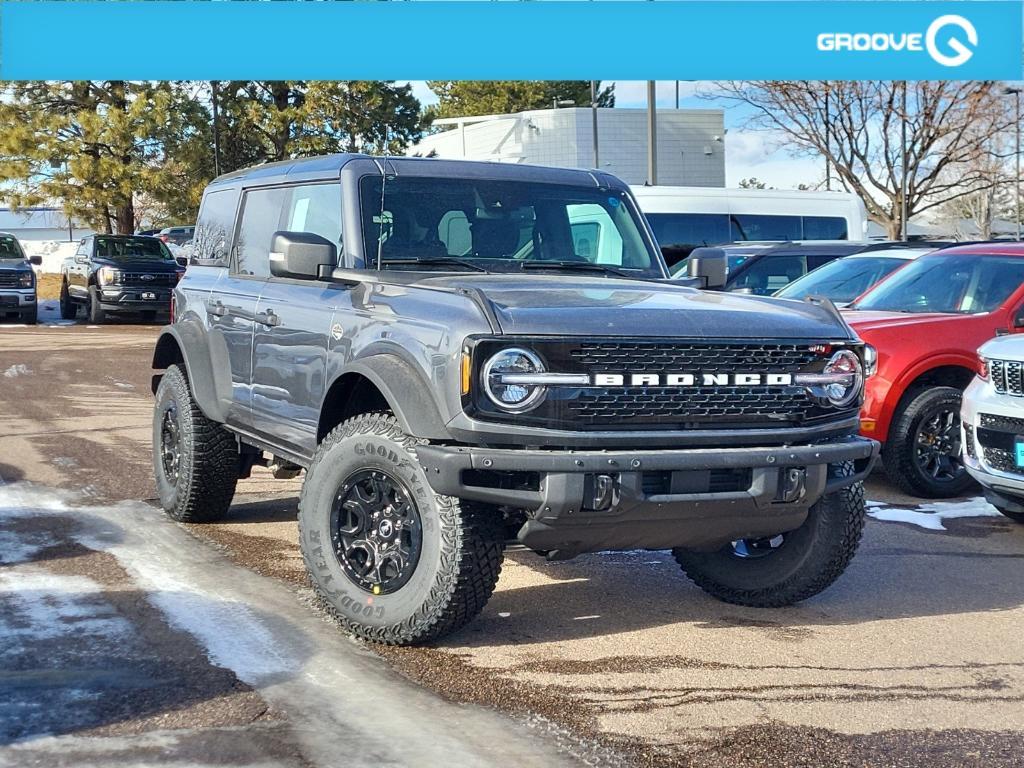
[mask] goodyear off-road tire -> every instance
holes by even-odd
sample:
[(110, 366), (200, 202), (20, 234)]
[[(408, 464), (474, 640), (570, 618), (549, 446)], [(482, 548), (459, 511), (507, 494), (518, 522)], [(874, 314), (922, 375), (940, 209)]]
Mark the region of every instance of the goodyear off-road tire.
[[(861, 539), (865, 518), (864, 493), (862, 483), (855, 483), (834, 493), (824, 496), (810, 508), (806, 521), (800, 528), (784, 534), (778, 547), (770, 547), (766, 541), (761, 552), (754, 546), (739, 548), (735, 543), (709, 553), (675, 549), (673, 555), (687, 576), (706, 592), (725, 602), (747, 606), (769, 608), (787, 606), (812, 597), (830, 586), (845, 570), (855, 553)], [(830, 468), (830, 472), (848, 474), (853, 468), (846, 464)]]
[[(409, 645), (430, 642), (467, 624), (482, 610), (497, 584), (503, 556), (504, 532), (497, 510), (434, 493), (415, 454), (416, 440), (403, 433), (397, 419), (389, 413), (371, 413), (353, 417), (330, 432), (318, 448), (303, 485), (299, 508), (300, 547), (315, 589), (326, 609), (351, 633), (370, 642), (392, 645)], [(354, 485), (364, 478), (387, 483), (388, 493), (400, 494), (406, 520), (417, 520), (407, 528), (419, 531), (416, 563), (395, 575), (391, 587), (357, 582), (353, 570), (351, 550), (346, 550), (338, 522)], [(373, 519), (390, 514), (397, 504), (378, 504)]]
[(70, 297), (68, 286), (66, 281), (62, 281), (59, 301), (61, 318), (65, 320), (71, 320), (76, 318), (77, 314), (77, 306)]
[(102, 307), (99, 298), (98, 290), (94, 285), (89, 288), (89, 294), (88, 317), (89, 323), (94, 325), (103, 324), (106, 320), (106, 312)]
[(240, 469), (240, 459), (235, 439), (222, 425), (205, 417), (192, 396), (186, 374), (181, 367), (172, 364), (163, 376), (156, 393), (153, 421), (153, 457), (157, 490), (163, 508), (171, 518), (181, 522), (200, 523), (220, 520), (227, 514), (235, 491)]
[(956, 475), (934, 477), (922, 467), (917, 458), (920, 434), (929, 432), (929, 422), (943, 414), (952, 413), (955, 421), (952, 437), (958, 447), (960, 433), (959, 416), (962, 392), (954, 387), (930, 387), (910, 393), (895, 415), (887, 441), (882, 452), (882, 463), (889, 480), (906, 494), (926, 498), (948, 498), (964, 494), (975, 482), (963, 468), (958, 451), (954, 463), (957, 468)]

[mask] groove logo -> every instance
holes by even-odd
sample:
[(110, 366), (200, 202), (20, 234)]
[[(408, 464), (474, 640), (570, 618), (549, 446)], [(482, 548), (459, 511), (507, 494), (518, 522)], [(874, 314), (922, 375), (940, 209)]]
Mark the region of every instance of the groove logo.
[(965, 63), (971, 58), (979, 42), (976, 27), (967, 19), (959, 15), (949, 14), (936, 18), (923, 34), (918, 32), (828, 32), (817, 35), (817, 50), (828, 52), (839, 51), (862, 52), (925, 52), (941, 66), (956, 67)]

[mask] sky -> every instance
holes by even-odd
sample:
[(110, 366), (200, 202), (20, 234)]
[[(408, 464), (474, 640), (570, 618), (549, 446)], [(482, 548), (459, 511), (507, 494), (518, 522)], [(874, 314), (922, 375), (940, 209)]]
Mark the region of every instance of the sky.
[[(796, 188), (800, 184), (816, 184), (824, 178), (824, 160), (790, 156), (782, 147), (784, 143), (778, 134), (772, 131), (744, 129), (743, 124), (748, 114), (740, 107), (720, 102), (703, 96), (714, 91), (712, 83), (705, 81), (680, 81), (680, 107), (700, 109), (723, 108), (726, 132), (725, 142), (726, 174), (726, 186), (736, 187), (742, 179), (754, 177), (770, 186), (782, 189)], [(646, 81), (603, 81), (603, 85), (615, 82), (616, 106), (624, 108), (646, 108)], [(675, 108), (675, 81), (659, 81), (656, 86), (658, 107)], [(423, 81), (410, 81), (415, 95), (425, 105), (436, 103), (437, 98)]]

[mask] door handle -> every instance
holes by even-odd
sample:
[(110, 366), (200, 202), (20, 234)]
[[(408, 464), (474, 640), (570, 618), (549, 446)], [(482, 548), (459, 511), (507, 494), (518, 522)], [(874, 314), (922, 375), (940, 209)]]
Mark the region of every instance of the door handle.
[(225, 317), (228, 313), (228, 308), (220, 302), (218, 301), (212, 304), (208, 304), (206, 310), (208, 315), (219, 317)]
[(270, 309), (263, 312), (260, 312), (255, 315), (255, 321), (263, 326), (274, 327), (279, 326), (281, 321), (279, 317)]

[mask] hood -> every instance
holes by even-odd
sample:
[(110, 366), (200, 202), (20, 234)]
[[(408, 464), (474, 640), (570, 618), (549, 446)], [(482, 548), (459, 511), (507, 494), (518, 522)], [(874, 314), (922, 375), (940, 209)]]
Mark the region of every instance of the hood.
[(911, 326), (916, 329), (933, 327), (938, 328), (945, 327), (951, 324), (960, 324), (973, 317), (969, 315), (960, 315), (936, 313), (913, 313), (897, 312), (844, 310), (842, 314), (846, 321), (859, 335)]
[(489, 305), (503, 333), (510, 335), (539, 335), (722, 338), (850, 339), (849, 329), (825, 308), (807, 303), (697, 290), (665, 283), (600, 277), (580, 276), (461, 275), (423, 279), (421, 284), (470, 292)]
[(7, 271), (22, 272), (32, 271), (32, 265), (26, 260), (6, 260), (0, 259), (0, 271), (9, 272)]

